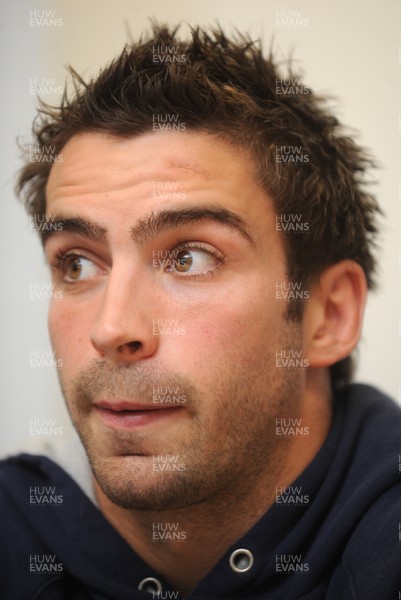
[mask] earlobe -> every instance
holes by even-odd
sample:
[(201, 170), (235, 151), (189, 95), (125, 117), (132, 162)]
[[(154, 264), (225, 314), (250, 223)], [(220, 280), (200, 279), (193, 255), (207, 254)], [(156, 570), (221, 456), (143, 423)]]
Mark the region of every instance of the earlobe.
[(309, 360), (310, 367), (327, 367), (350, 355), (358, 343), (362, 328), (367, 289), (366, 277), (362, 268), (359, 264), (351, 260), (345, 260), (329, 267), (323, 271), (317, 283), (311, 288), (309, 301), (304, 314), (304, 335), (305, 346), (304, 351)]

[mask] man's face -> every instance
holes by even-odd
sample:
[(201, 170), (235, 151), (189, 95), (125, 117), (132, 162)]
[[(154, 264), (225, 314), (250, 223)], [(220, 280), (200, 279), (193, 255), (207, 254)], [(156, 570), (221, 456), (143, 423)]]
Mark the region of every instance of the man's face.
[(58, 230), (46, 239), (45, 248), (55, 284), (63, 293), (50, 306), (49, 325), (54, 350), (63, 363), (59, 376), (70, 414), (85, 446), (96, 478), (104, 492), (115, 502), (127, 508), (160, 509), (191, 505), (248, 485), (278, 468), (285, 442), (275, 440), (275, 417), (296, 416), (301, 407), (304, 376), (300, 370), (276, 369), (276, 351), (302, 349), (301, 327), (285, 321), (285, 304), (275, 299), (275, 285), (287, 279), (282, 241), (275, 230), (275, 212), (270, 198), (255, 182), (252, 161), (246, 154), (205, 133), (193, 132), (152, 133), (125, 140), (90, 132), (71, 139), (62, 151), (63, 161), (53, 166), (47, 188), (47, 215), (59, 221)]

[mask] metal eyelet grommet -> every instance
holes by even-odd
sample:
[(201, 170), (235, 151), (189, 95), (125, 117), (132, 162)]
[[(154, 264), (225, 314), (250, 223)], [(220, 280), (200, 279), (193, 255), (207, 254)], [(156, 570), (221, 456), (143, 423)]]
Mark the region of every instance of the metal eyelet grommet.
[(142, 591), (149, 592), (147, 593), (159, 594), (161, 593), (163, 589), (161, 584), (159, 580), (155, 578), (151, 577), (147, 577), (142, 580), (138, 585), (138, 589)]
[(246, 573), (252, 568), (254, 561), (253, 553), (246, 549), (241, 548), (234, 551), (231, 555), (229, 560), (230, 566), (233, 571), (237, 573)]

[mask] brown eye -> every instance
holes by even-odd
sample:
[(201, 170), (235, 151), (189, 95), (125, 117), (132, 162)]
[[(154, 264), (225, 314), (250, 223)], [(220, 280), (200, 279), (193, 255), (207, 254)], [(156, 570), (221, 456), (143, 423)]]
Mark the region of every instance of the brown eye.
[(66, 275), (72, 280), (79, 280), (82, 270), (82, 265), (80, 257), (72, 257), (66, 260), (64, 270)]
[(168, 272), (174, 274), (178, 277), (199, 277), (209, 275), (216, 271), (224, 263), (224, 256), (219, 253), (213, 247), (209, 247), (200, 242), (188, 242), (185, 246), (181, 245), (174, 249), (174, 257), (173, 261), (167, 261), (169, 264), (164, 268)]
[(75, 255), (65, 256), (62, 261), (61, 269), (64, 280), (68, 283), (77, 283), (94, 277), (100, 273), (100, 271), (96, 264), (86, 257), (73, 254)]
[(176, 270), (180, 272), (185, 272), (189, 270), (192, 265), (193, 261), (192, 253), (187, 250), (182, 250), (177, 253), (177, 254), (174, 261)]

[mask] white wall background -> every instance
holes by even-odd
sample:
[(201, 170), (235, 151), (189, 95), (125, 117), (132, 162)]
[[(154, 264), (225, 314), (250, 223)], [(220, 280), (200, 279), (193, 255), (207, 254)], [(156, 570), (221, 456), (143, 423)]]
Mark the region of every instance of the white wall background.
[[(377, 385), (394, 397), (401, 398), (401, 310), (400, 302), (401, 248), (401, 192), (400, 165), (401, 113), (400, 90), (401, 56), (401, 3), (397, 0), (336, 0), (201, 0), (146, 0), (102, 0), (3, 0), (0, 10), (1, 102), (0, 184), (1, 196), (1, 269), (0, 454), (41, 446), (47, 440), (30, 435), (30, 419), (54, 419), (56, 426), (63, 426), (64, 438), (68, 437), (69, 425), (54, 370), (49, 368), (30, 368), (30, 352), (50, 352), (46, 326), (46, 301), (30, 299), (30, 285), (49, 281), (40, 245), (13, 193), (16, 172), (20, 164), (15, 140), (18, 135), (26, 139), (35, 113), (35, 96), (29, 92), (32, 81), (47, 77), (55, 88), (63, 85), (66, 64), (71, 64), (82, 74), (94, 73), (117, 53), (127, 39), (126, 23), (135, 37), (148, 25), (150, 16), (171, 24), (181, 21), (196, 25), (205, 25), (218, 21), (230, 31), (234, 26), (264, 38), (268, 44), (273, 35), (284, 56), (292, 49), (305, 74), (305, 84), (316, 90), (336, 95), (340, 100), (339, 114), (343, 121), (361, 132), (360, 142), (370, 147), (382, 165), (377, 193), (385, 213), (380, 260), (380, 291), (371, 297), (367, 311), (357, 379)], [(281, 27), (276, 25), (276, 11), (284, 11), (287, 16), (291, 10), (300, 12), (309, 25)], [(49, 10), (60, 23), (59, 27), (31, 26), (30, 19), (42, 14)], [(45, 99), (57, 102), (60, 97), (57, 93)]]

